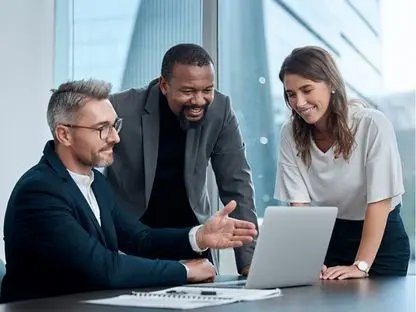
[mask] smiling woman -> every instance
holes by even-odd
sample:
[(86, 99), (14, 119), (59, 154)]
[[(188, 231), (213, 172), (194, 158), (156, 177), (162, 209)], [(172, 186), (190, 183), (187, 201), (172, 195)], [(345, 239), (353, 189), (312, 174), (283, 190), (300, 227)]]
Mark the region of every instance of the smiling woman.
[[(345, 86), (338, 69), (333, 59), (324, 49), (317, 47), (305, 47), (293, 50), (290, 57), (286, 58), (282, 65), (279, 75), (280, 80), (284, 83), (284, 98), (292, 110), (294, 139), (298, 150), (304, 162), (310, 164), (311, 158), (310, 154), (311, 136), (317, 144), (324, 153), (334, 144), (335, 158), (341, 155), (348, 161), (354, 143), (353, 130), (347, 126), (347, 99)], [(311, 124), (315, 126), (309, 131)]]
[(276, 188), (276, 197), (280, 200), (295, 205), (313, 203), (322, 206), (337, 206), (339, 211), (320, 278), (329, 279), (361, 278), (369, 275), (406, 275), (410, 256), (409, 241), (400, 216), (401, 201), (404, 191), (400, 157), (393, 127), (389, 121), (381, 112), (367, 108), (356, 101), (348, 101), (342, 77), (329, 53), (321, 48), (313, 46), (295, 48), (282, 64), (279, 76), (284, 85), (286, 102), (292, 111), (291, 120), (284, 125), (281, 133), (279, 167)]

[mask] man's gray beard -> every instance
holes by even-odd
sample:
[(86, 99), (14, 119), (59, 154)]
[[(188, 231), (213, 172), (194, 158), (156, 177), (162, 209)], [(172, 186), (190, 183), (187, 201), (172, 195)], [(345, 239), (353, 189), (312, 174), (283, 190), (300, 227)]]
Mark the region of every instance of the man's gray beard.
[(91, 155), (91, 159), (89, 159), (83, 158), (78, 156), (77, 158), (80, 163), (85, 166), (88, 166), (92, 168), (105, 168), (113, 164), (113, 160), (109, 160), (105, 161), (100, 158), (99, 153), (95, 153)]
[(185, 113), (187, 107), (184, 104), (182, 107), (179, 114), (178, 118), (180, 125), (181, 129), (185, 131), (189, 129), (197, 126), (203, 122), (205, 118), (207, 113), (208, 105), (206, 104), (203, 109), (203, 115), (201, 119), (197, 121), (193, 122), (188, 120)]

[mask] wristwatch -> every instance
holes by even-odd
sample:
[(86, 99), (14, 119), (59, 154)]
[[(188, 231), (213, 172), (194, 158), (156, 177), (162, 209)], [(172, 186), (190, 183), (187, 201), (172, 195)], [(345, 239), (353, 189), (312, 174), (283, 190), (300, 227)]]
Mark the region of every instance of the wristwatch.
[(367, 262), (359, 260), (357, 260), (352, 264), (354, 265), (361, 271), (367, 274), (365, 275), (368, 276), (369, 266)]

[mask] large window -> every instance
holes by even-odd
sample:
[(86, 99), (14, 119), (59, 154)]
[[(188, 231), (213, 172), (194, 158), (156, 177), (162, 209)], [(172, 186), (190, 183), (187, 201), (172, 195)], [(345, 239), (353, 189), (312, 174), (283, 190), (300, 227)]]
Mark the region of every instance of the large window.
[(178, 43), (187, 42), (202, 44), (202, 10), (201, 1), (197, 0), (125, 0), (121, 1), (109, 0), (57, 0), (56, 73), (56, 85), (68, 79), (77, 79), (93, 77), (109, 81), (113, 84), (113, 92), (128, 88), (145, 86), (148, 82), (159, 75), (162, 58), (165, 51), (171, 46)]

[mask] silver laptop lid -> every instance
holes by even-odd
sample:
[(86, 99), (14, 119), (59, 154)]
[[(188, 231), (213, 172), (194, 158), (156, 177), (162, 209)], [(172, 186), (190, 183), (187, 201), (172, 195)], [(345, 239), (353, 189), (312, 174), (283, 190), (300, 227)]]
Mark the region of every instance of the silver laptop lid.
[(266, 208), (248, 277), (246, 288), (270, 288), (305, 285), (312, 284), (318, 280), (321, 266), (324, 261), (338, 210), (336, 207), (289, 207), (271, 206)]

